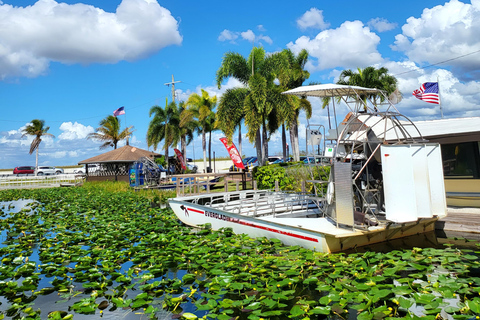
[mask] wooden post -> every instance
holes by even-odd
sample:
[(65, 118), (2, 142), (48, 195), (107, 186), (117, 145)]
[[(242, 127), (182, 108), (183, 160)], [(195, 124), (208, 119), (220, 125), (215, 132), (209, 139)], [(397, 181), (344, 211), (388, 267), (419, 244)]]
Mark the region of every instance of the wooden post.
[(277, 180), (275, 180), (275, 191), (278, 192), (279, 190), (279, 181)]
[(177, 196), (179, 195), (180, 191), (180, 180), (178, 177), (176, 180), (176, 190)]
[(301, 185), (301, 191), (302, 193), (306, 193), (306, 189), (305, 180), (302, 180)]
[(239, 182), (240, 181), (236, 180), (236, 191), (239, 191)]
[(225, 192), (228, 192), (228, 179), (226, 175), (224, 178), (224, 188)]
[(194, 177), (193, 190), (194, 193), (197, 194), (199, 189), (198, 188), (198, 182), (196, 177)]
[(257, 181), (256, 180), (252, 180), (253, 184), (253, 190), (257, 190)]

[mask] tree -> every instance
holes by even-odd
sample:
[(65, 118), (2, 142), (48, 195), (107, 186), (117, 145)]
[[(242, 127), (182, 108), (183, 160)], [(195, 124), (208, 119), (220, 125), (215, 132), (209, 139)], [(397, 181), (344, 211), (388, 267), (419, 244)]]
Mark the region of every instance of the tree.
[(91, 139), (98, 140), (104, 142), (100, 147), (100, 149), (104, 149), (110, 147), (114, 147), (116, 150), (118, 142), (127, 139), (133, 134), (133, 126), (128, 127), (121, 131), (120, 127), (121, 127), (120, 119), (112, 115), (110, 115), (100, 121), (99, 126), (94, 133), (90, 133), (87, 137), (87, 139)]
[(53, 134), (48, 133), (49, 127), (45, 127), (45, 120), (33, 119), (22, 131), (22, 137), (27, 135), (34, 136), (34, 138), (31, 144), (29, 154), (32, 154), (36, 150), (36, 159), (35, 168), (38, 169), (38, 154), (39, 146), (41, 142), (43, 137), (49, 136), (54, 138)]
[[(299, 98), (295, 96), (287, 96), (282, 104), (278, 104), (279, 111), (276, 113), (281, 117), (280, 121), (282, 125), (282, 133), (283, 155), (285, 161), (286, 159), (286, 144), (285, 123), (288, 128), (290, 135), (290, 143), (294, 160), (299, 162), (300, 156), (298, 134), (298, 120), (301, 109), (306, 112), (307, 119), (311, 118), (312, 110), (310, 102), (305, 98)], [(308, 52), (304, 49), (299, 52), (297, 56), (289, 49), (282, 50), (283, 57), (286, 61), (287, 68), (282, 68), (279, 75), (279, 81), (283, 90), (290, 90), (302, 86), (305, 80), (309, 78), (310, 74), (304, 69), (308, 59)]]
[(180, 126), (180, 112), (175, 102), (168, 103), (168, 99), (166, 99), (166, 104), (165, 108), (162, 108), (157, 105), (152, 106), (149, 112), (149, 117), (153, 117), (149, 124), (147, 132), (147, 146), (153, 146), (155, 151), (157, 149), (158, 145), (161, 141), (164, 141), (164, 146), (165, 156), (168, 169), (168, 159), (169, 157), (168, 148), (173, 145), (177, 144), (181, 140), (182, 132)]
[[(394, 92), (397, 88), (397, 79), (393, 76), (388, 74), (388, 69), (384, 67), (377, 69), (371, 66), (363, 69), (358, 68), (356, 73), (349, 69), (342, 71), (336, 84), (366, 87), (364, 88), (376, 88), (385, 91), (388, 96)], [(365, 101), (367, 98), (376, 100), (378, 98), (383, 102), (385, 98), (383, 95), (371, 94), (369, 95), (361, 96), (361, 99)]]
[(272, 102), (278, 100), (279, 92), (274, 82), (282, 66), (282, 60), (279, 52), (268, 56), (263, 48), (254, 47), (249, 56), (248, 60), (239, 54), (232, 52), (228, 52), (224, 55), (221, 66), (217, 71), (217, 85), (220, 89), (222, 81), (230, 77), (237, 79), (248, 89), (248, 93), (244, 100), (245, 122), (248, 130), (247, 135), (250, 142), (254, 142), (257, 150), (257, 156), (261, 165), (265, 164), (265, 161), (268, 156), (268, 141), (267, 126), (269, 116), (273, 109)]
[[(202, 143), (204, 166), (206, 169), (206, 133), (213, 131), (213, 123), (215, 119), (215, 110), (217, 102), (217, 96), (210, 97), (207, 91), (201, 89), (201, 95), (194, 93), (191, 94), (186, 102), (187, 107), (182, 114), (181, 119), (180, 126), (184, 125), (184, 124), (193, 120), (197, 121), (197, 132), (202, 133)], [(209, 149), (211, 149), (211, 133), (210, 136), (210, 145)], [(211, 166), (211, 161), (209, 165)]]
[[(193, 139), (193, 133), (196, 129), (198, 125), (196, 121), (194, 120), (187, 122), (183, 123), (180, 127), (181, 131), (181, 152), (185, 159), (187, 159), (187, 154), (186, 156), (187, 151), (186, 146), (190, 144)], [(182, 116), (182, 114), (186, 109), (186, 105), (183, 101), (178, 104), (178, 111), (180, 115), (180, 120)]]
[(242, 155), (242, 135), (241, 126), (245, 116), (245, 111), (244, 107), (245, 99), (249, 93), (249, 89), (238, 87), (240, 88), (227, 89), (225, 93), (222, 96), (220, 100), (217, 112), (217, 127), (219, 127), (226, 136), (227, 140), (231, 142), (234, 132), (238, 127), (238, 146), (240, 155)]

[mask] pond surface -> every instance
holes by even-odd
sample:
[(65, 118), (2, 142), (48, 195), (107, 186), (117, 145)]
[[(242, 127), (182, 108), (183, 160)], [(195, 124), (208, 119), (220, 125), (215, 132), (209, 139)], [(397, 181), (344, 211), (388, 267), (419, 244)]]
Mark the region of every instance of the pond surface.
[[(126, 193), (115, 193), (80, 188), (70, 189), (59, 189), (0, 192), (0, 237), (0, 314), (12, 319), (27, 317), (45, 319), (49, 316), (53, 319), (173, 319), (180, 313), (189, 318), (205, 316), (226, 320), (237, 316), (241, 319), (302, 319), (306, 316), (335, 319), (366, 319), (412, 315), (470, 318), (480, 311), (480, 284), (479, 249), (477, 242), (464, 239), (441, 239), (432, 234), (402, 239), (341, 254), (323, 254), (296, 247), (286, 247), (277, 241), (232, 234), (229, 230), (214, 232), (207, 230), (194, 231), (180, 224), (170, 210), (152, 208), (148, 200)], [(33, 200), (13, 200), (27, 197)]]

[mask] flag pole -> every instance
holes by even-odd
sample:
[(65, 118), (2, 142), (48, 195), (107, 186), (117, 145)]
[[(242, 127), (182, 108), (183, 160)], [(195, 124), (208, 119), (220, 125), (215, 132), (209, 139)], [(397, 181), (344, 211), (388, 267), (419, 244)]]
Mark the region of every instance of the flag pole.
[[(126, 111), (124, 106), (123, 105), (124, 109), (125, 127), (128, 128), (127, 126)], [(129, 136), (127, 136), (126, 141), (126, 145), (129, 145)]]
[(442, 105), (441, 104), (442, 102), (440, 92), (440, 90), (439, 79), (437, 75), (438, 94), (439, 96), (439, 104), (441, 115), (441, 119), (443, 119), (444, 118), (443, 113)]

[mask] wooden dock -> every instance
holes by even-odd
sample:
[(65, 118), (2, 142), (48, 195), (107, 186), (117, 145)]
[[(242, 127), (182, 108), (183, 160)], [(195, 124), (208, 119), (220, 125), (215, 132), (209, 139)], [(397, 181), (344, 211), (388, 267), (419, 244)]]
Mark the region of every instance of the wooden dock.
[(457, 208), (449, 207), (447, 216), (437, 221), (435, 226), (436, 230), (440, 230), (446, 232), (454, 232), (469, 233), (480, 234), (480, 208)]

